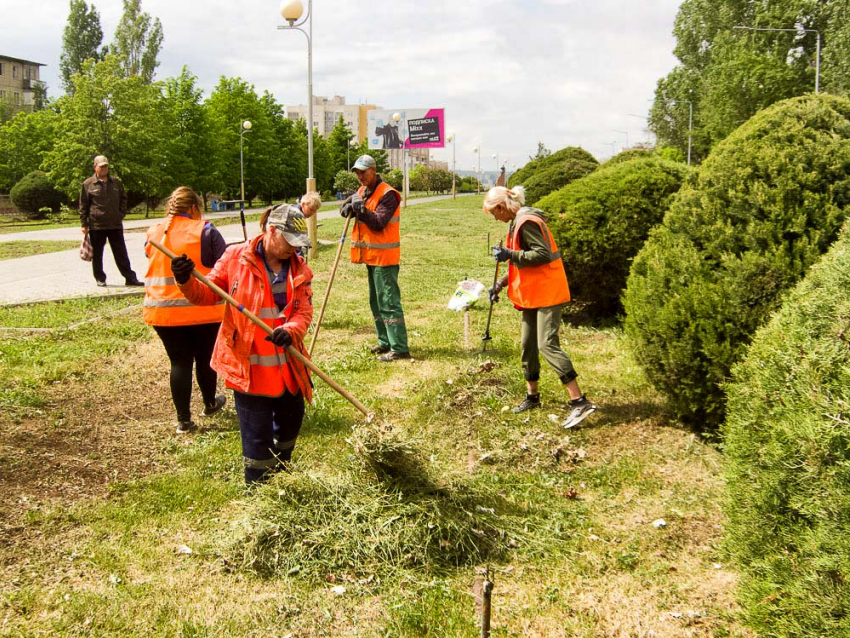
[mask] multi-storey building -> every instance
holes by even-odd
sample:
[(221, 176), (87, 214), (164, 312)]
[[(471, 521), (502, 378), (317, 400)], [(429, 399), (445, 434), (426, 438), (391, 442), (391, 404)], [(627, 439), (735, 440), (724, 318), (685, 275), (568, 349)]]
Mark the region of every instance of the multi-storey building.
[[(313, 96), (313, 128), (318, 130), (321, 135), (328, 136), (342, 115), (345, 123), (359, 141), (367, 137), (367, 111), (378, 107), (374, 105), (352, 104), (346, 104), (344, 96), (335, 96), (330, 99), (320, 96)], [(294, 121), (300, 119), (307, 120), (308, 110), (307, 105), (291, 105), (286, 107), (287, 116)]]
[(37, 91), (45, 89), (45, 83), (39, 80), (39, 69), (43, 64), (31, 61), (0, 55), (0, 100), (8, 102), (15, 107), (30, 107), (34, 104)]

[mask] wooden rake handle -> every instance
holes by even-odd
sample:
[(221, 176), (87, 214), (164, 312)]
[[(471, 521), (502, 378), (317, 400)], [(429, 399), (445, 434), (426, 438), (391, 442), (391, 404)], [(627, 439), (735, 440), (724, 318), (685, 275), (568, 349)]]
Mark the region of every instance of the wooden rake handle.
[(334, 280), (338, 265), (352, 218), (348, 217), (340, 239), (334, 263), (332, 267), (321, 308), (314, 328), (309, 351), (311, 357), (319, 331)]
[[(373, 416), (362, 403), (361, 403), (352, 395), (292, 346), (286, 348), (288, 354), (301, 362), (359, 410), (370, 420)], [(248, 318), (253, 323), (270, 335), (274, 332), (268, 325), (251, 312), (245, 308), (230, 295), (195, 269), (191, 274), (197, 279), (206, 285), (228, 303)], [(154, 240), (148, 240), (150, 244), (162, 252), (172, 260), (178, 257), (175, 253)]]

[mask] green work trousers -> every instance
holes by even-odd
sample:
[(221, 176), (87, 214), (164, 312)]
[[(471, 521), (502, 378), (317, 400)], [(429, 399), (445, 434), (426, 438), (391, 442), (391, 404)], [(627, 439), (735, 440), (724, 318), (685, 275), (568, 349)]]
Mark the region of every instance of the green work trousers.
[(555, 370), (562, 383), (566, 384), (577, 376), (570, 358), (560, 347), (559, 334), (563, 305), (558, 305), (536, 309), (523, 309), (522, 314), (521, 345), (522, 351), (521, 359), (524, 377), (528, 381), (538, 381), (540, 374), (539, 354), (542, 354), (544, 358)]
[(378, 345), (390, 348), (393, 352), (409, 353), (408, 341), (398, 282), (399, 266), (377, 266), (367, 265), (370, 305), (374, 318), (378, 340)]

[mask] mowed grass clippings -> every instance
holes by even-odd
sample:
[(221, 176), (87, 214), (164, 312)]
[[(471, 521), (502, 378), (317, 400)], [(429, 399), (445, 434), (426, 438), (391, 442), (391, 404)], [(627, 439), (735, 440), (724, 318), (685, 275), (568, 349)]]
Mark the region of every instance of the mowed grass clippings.
[[(11, 485), (3, 496), (19, 504), (0, 542), (0, 635), (186, 636), (478, 636), (472, 588), (477, 568), (489, 563), (494, 575), (492, 636), (746, 636), (735, 621), (734, 584), (720, 551), (719, 454), (670, 422), (660, 401), (626, 351), (619, 329), (562, 328), (562, 342), (576, 364), (583, 390), (602, 407), (580, 430), (565, 432), (556, 425), (568, 412), (568, 397), (545, 363), (540, 384), (543, 408), (514, 416), (509, 410), (525, 393), (519, 362), (519, 315), (504, 299), (494, 310), (487, 353), (480, 353), (488, 305), (476, 306), (465, 316), (445, 309), (458, 281), (470, 276), (490, 286), (494, 267), (487, 245), (503, 237), (506, 226), (480, 213), (480, 196), (413, 207), (403, 213), (401, 286), (413, 360), (380, 365), (368, 349), (375, 341), (364, 266), (341, 262), (313, 358), (322, 369), (377, 414), (372, 424), (319, 380), (294, 456), (294, 470), (247, 494), (243, 487), (238, 424), (231, 406), (188, 438), (174, 435), (165, 352), (141, 321), (116, 316), (104, 330), (117, 339), (105, 379), (72, 373), (57, 391), (53, 378), (31, 375), (33, 390), (46, 398), (42, 417), (58, 433), (65, 427), (54, 415), (85, 413), (85, 421), (102, 433), (109, 422), (110, 453), (122, 468), (134, 458), (148, 461), (129, 474), (107, 464), (98, 476), (102, 490), (75, 494)], [(336, 246), (323, 245), (314, 263), (314, 305), (319, 308)], [(63, 481), (41, 455), (31, 485)], [(328, 242), (338, 239), (344, 220), (324, 220), (319, 236)], [(85, 462), (94, 462), (81, 437), (64, 444)], [(25, 460), (29, 441), (15, 440), (10, 450)], [(92, 335), (78, 335), (81, 353)]]

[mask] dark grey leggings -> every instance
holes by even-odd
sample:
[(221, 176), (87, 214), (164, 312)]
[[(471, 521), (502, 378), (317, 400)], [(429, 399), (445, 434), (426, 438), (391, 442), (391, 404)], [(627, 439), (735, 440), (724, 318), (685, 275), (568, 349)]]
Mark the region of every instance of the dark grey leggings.
[(191, 399), (193, 362), (195, 366), (197, 381), (205, 404), (211, 404), (215, 398), (217, 375), (210, 367), (210, 362), (219, 329), (221, 323), (208, 323), (186, 326), (153, 326), (162, 341), (171, 363), (170, 384), (172, 397), (179, 421), (191, 421)]

